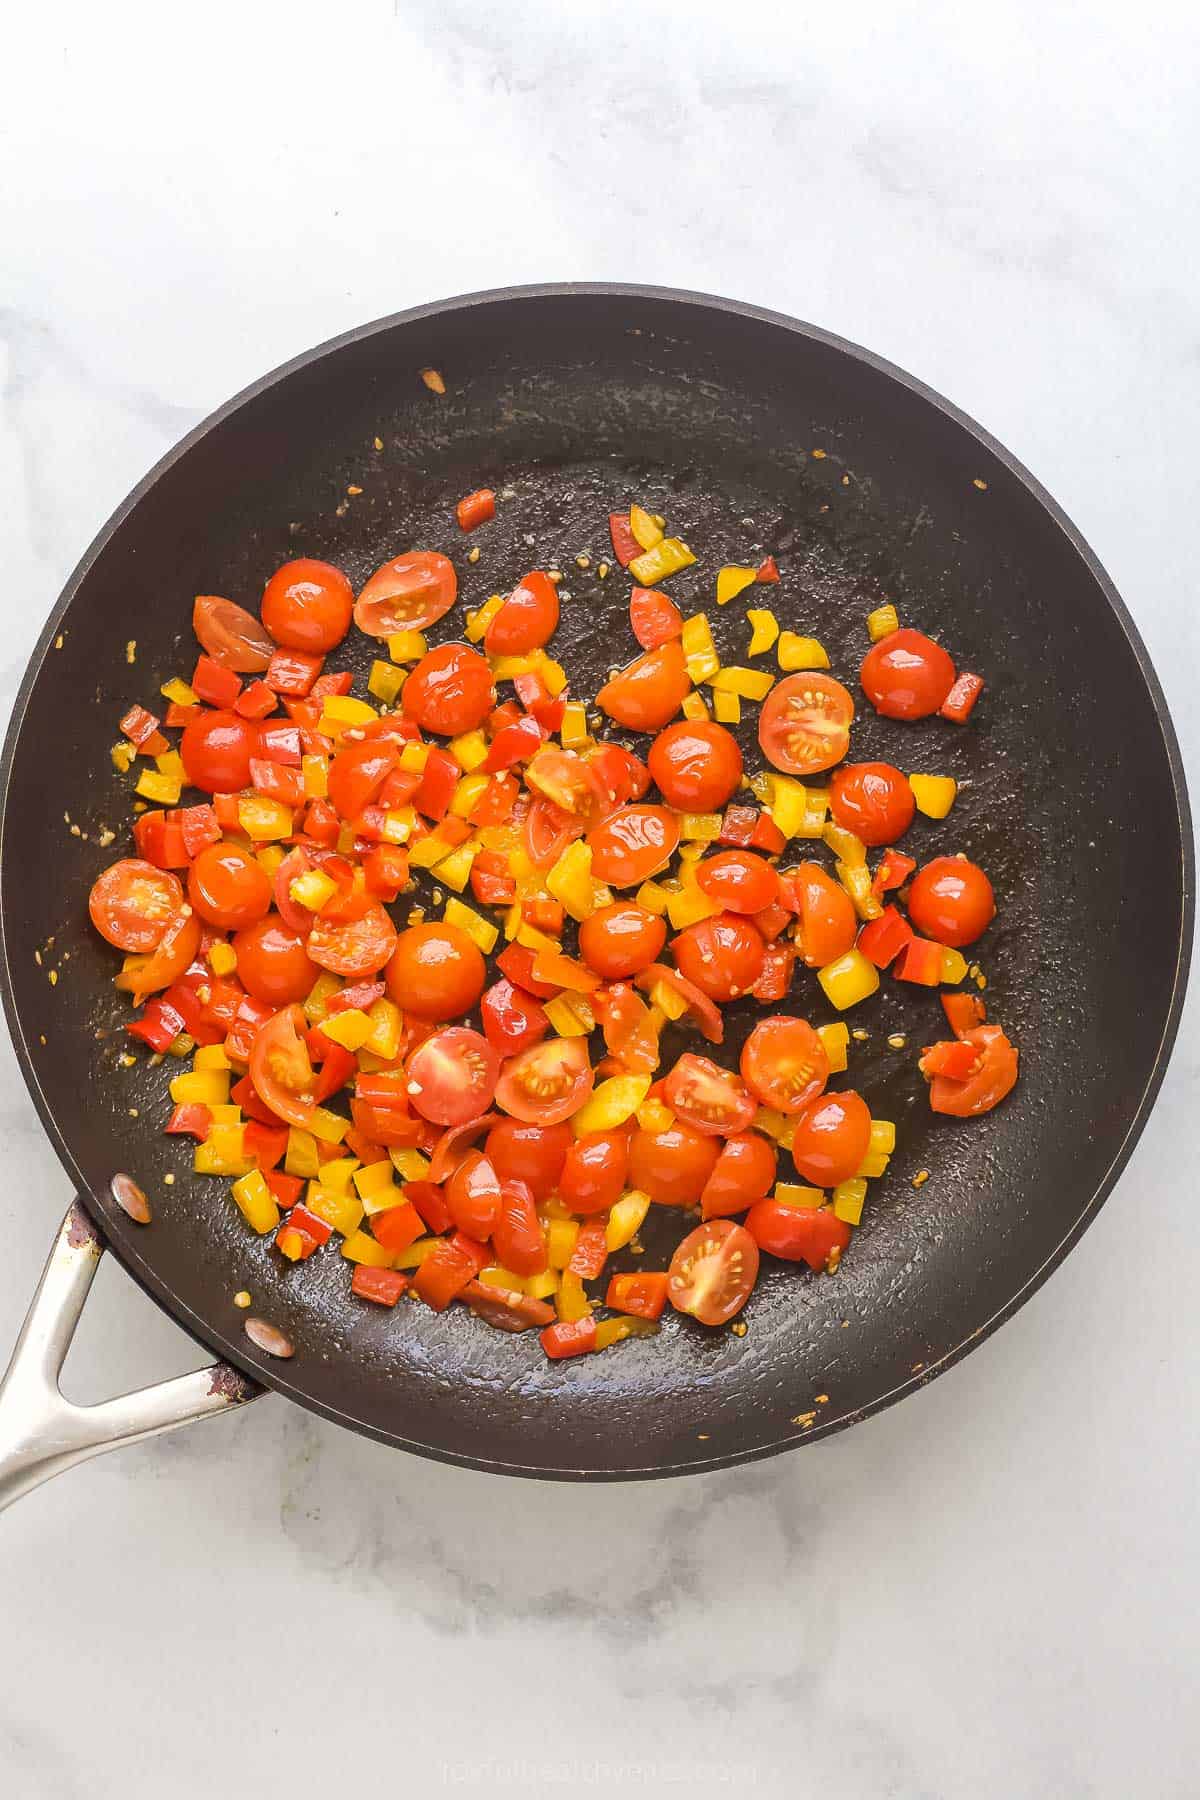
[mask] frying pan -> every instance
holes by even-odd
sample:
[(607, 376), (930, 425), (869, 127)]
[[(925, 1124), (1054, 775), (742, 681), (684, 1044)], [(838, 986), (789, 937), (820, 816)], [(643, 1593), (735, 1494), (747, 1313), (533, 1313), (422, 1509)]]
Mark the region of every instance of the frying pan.
[[(96, 537), (56, 605), (19, 692), (3, 757), (0, 910), (3, 997), (22, 1072), (75, 1193), (0, 1400), (0, 1502), (97, 1449), (242, 1404), (266, 1386), (331, 1419), (402, 1448), (480, 1469), (556, 1478), (628, 1478), (712, 1469), (817, 1440), (897, 1400), (965, 1354), (1031, 1295), (1095, 1216), (1140, 1133), (1164, 1072), (1184, 993), (1193, 905), (1193, 850), (1180, 754), (1159, 686), (1128, 613), (1086, 544), (1029, 473), (970, 420), (910, 376), (832, 335), (761, 309), (698, 295), (628, 286), (563, 285), (490, 292), (418, 308), (350, 333), (266, 376), (198, 428), (159, 464)], [(867, 612), (885, 597), (988, 681), (970, 726), (889, 723), (862, 709), (854, 754), (958, 777), (960, 798), (944, 825), (917, 820), (906, 849), (966, 851), (992, 873), (1001, 914), (978, 947), (991, 1010), (1022, 1048), (1022, 1082), (1001, 1109), (981, 1122), (933, 1117), (915, 1066), (918, 1046), (943, 1033), (937, 995), (891, 982), (854, 1013), (850, 1080), (898, 1127), (898, 1148), (835, 1279), (766, 1260), (740, 1336), (670, 1316), (659, 1338), (569, 1364), (547, 1364), (534, 1334), (507, 1337), (464, 1311), (362, 1306), (335, 1254), (292, 1268), (247, 1231), (221, 1186), (188, 1179), (188, 1151), (159, 1133), (170, 1066), (125, 1068), (112, 962), (87, 926), (88, 886), (115, 853), (96, 842), (107, 825), (124, 845), (129, 789), (108, 760), (118, 714), (191, 662), (190, 598), (203, 590), (255, 605), (267, 574), (305, 553), (342, 564), (356, 585), (387, 556), (416, 544), (454, 555), (468, 605), (553, 562), (569, 592), (555, 649), (583, 695), (632, 654), (622, 571), (600, 577), (608, 513), (634, 497), (665, 515), (700, 560), (669, 588), (686, 611), (707, 605), (727, 660), (744, 642), (743, 608), (711, 605), (714, 568), (776, 554), (784, 581), (761, 593), (786, 625), (822, 638), (838, 674), (855, 686)], [(58, 1397), (55, 1374), (102, 1246), (221, 1362), (214, 1368), (86, 1412)], [(472, 567), (452, 517), (455, 499), (485, 484), (503, 495)], [(241, 1288), (296, 1352), (280, 1361), (251, 1343), (232, 1297)], [(115, 1173), (130, 1174), (151, 1199), (153, 1223), (133, 1223), (109, 1192)], [(643, 1266), (661, 1266), (680, 1221), (652, 1219)], [(790, 1004), (819, 1022), (831, 1016), (805, 974)], [(734, 1053), (754, 1007), (730, 1009)], [(430, 366), (446, 378), (441, 397), (418, 378)], [(362, 675), (371, 650), (361, 639), (348, 653)]]

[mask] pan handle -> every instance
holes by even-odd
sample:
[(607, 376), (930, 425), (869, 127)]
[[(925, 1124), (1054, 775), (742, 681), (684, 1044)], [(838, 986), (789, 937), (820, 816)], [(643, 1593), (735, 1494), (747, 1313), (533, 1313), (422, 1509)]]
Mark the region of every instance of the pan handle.
[(264, 1388), (224, 1362), (93, 1406), (78, 1406), (64, 1398), (59, 1386), (61, 1369), (106, 1244), (80, 1202), (75, 1201), (61, 1224), (0, 1387), (0, 1511), (49, 1478), (95, 1455), (202, 1419), (221, 1415), (258, 1397)]

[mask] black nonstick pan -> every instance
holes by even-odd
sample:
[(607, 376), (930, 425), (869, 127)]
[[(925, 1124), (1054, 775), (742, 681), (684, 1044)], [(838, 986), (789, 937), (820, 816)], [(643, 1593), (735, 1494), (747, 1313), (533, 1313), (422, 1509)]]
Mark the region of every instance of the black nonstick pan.
[[(1131, 1151), (1159, 1086), (1183, 1001), (1193, 906), (1192, 845), (1180, 755), (1158, 684), (1127, 611), (1086, 545), (1036, 482), (975, 424), (907, 375), (831, 335), (749, 306), (664, 290), (569, 285), (486, 293), (413, 310), (342, 337), (264, 378), (197, 429), (155, 469), (96, 538), (56, 606), (19, 693), (4, 754), (0, 908), (5, 1008), (29, 1089), (81, 1204), (59, 1245), (95, 1257), (87, 1218), (138, 1282), (227, 1366), (204, 1390), (206, 1411), (251, 1393), (245, 1375), (336, 1421), (408, 1450), (487, 1470), (577, 1479), (677, 1474), (749, 1460), (822, 1437), (894, 1401), (974, 1347), (1037, 1288), (1094, 1216)], [(899, 1147), (836, 1278), (768, 1262), (739, 1336), (669, 1317), (660, 1336), (570, 1364), (547, 1364), (533, 1333), (508, 1337), (457, 1307), (440, 1317), (414, 1303), (386, 1313), (352, 1299), (343, 1259), (324, 1255), (293, 1269), (246, 1230), (219, 1184), (190, 1179), (188, 1149), (159, 1134), (169, 1067), (120, 1069), (122, 1011), (110, 986), (114, 962), (87, 925), (88, 886), (116, 852), (97, 843), (106, 825), (125, 833), (129, 787), (108, 760), (118, 715), (195, 657), (188, 616), (195, 592), (222, 593), (253, 607), (276, 565), (306, 553), (342, 564), (356, 585), (387, 556), (416, 545), (454, 555), (468, 604), (554, 560), (570, 593), (555, 650), (583, 692), (630, 656), (627, 577), (599, 578), (609, 514), (635, 497), (665, 515), (700, 560), (668, 589), (686, 612), (705, 605), (732, 648), (746, 603), (714, 607), (715, 567), (776, 554), (784, 580), (759, 594), (791, 628), (818, 635), (855, 691), (867, 612), (885, 598), (989, 683), (969, 728), (860, 718), (854, 754), (959, 777), (960, 799), (945, 825), (917, 821), (914, 852), (963, 849), (990, 871), (1002, 906), (979, 950), (990, 1010), (1022, 1048), (1022, 1079), (1012, 1098), (982, 1123), (937, 1119), (928, 1111), (915, 1051), (943, 1031), (937, 996), (891, 983), (849, 1018), (870, 1037), (854, 1044), (849, 1077), (899, 1130)], [(471, 567), (452, 505), (480, 485), (504, 496)], [(232, 1297), (242, 1287), (296, 1351), (282, 1362), (252, 1344)], [(153, 1223), (136, 1225), (109, 1195), (116, 1172), (131, 1175), (151, 1200)], [(831, 1016), (807, 976), (792, 1005), (819, 1022)], [(443, 396), (421, 381), (426, 367), (444, 375)]]

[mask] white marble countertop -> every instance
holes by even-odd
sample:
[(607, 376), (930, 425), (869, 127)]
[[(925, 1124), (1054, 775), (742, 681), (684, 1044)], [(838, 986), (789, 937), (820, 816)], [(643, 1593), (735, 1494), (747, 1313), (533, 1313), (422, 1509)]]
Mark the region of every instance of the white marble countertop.
[[(388, 0), (169, 8), (65, 0), (10, 17), (0, 149), (0, 702), (7, 708), (40, 624), (78, 554), (123, 493), (182, 431), (261, 370), (340, 329), (429, 297), (520, 280), (632, 278), (747, 297), (829, 326), (912, 369), (988, 425), (1056, 494), (1113, 573), (1157, 662), (1191, 767), (1197, 754), (1196, 423), (1199, 416), (1196, 25), (1179, 6), (1059, 8), (1032, 5), (794, 8), (645, 0), (635, 9), (555, 7), (542, 0)], [(1010, 1325), (931, 1389), (834, 1441), (746, 1470), (681, 1483), (580, 1488), (515, 1483), (407, 1459), (269, 1398), (240, 1417), (104, 1459), (36, 1493), (0, 1523), (0, 1791), (25, 1799), (318, 1792), (359, 1780), (424, 1795), (443, 1789), (798, 1794), (934, 1799), (1195, 1794), (1197, 1251), (1194, 1100), (1199, 1035), (1191, 1008), (1153, 1120), (1115, 1194), (1070, 1260)], [(12, 1338), (67, 1193), (5, 1043), (0, 1048), (0, 1118), (6, 1146), (0, 1341)], [(84, 1325), (72, 1377), (85, 1398), (197, 1364), (196, 1347), (112, 1268)]]

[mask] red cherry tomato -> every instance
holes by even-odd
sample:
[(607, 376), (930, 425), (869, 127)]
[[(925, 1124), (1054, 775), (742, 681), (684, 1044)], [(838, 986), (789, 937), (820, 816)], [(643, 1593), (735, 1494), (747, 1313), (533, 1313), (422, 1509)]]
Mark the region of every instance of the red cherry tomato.
[(250, 760), (258, 754), (260, 726), (233, 711), (206, 710), (184, 728), (180, 745), (180, 752), (189, 784), (210, 793), (232, 793), (251, 786)]
[(140, 1005), (148, 995), (167, 987), (180, 978), (197, 956), (202, 926), (194, 913), (183, 907), (168, 924), (155, 949), (128, 969), (123, 968), (113, 980), (117, 988), (132, 995), (135, 1005)]
[(937, 712), (946, 699), (955, 680), (955, 667), (948, 653), (939, 645), (918, 631), (902, 628), (883, 638), (868, 651), (861, 668), (860, 677), (862, 687), (875, 709), (886, 717), (908, 720), (916, 720)]
[(491, 1236), (498, 1259), (503, 1267), (521, 1275), (533, 1275), (545, 1270), (548, 1262), (545, 1241), (536, 1208), (533, 1191), (527, 1183), (519, 1179), (507, 1179), (501, 1181), (501, 1193)]
[(641, 1129), (635, 1132), (630, 1144), (629, 1179), (631, 1187), (646, 1193), (658, 1204), (685, 1207), (696, 1204), (716, 1165), (719, 1153), (719, 1140), (677, 1120), (664, 1131), (652, 1132)]
[(238, 976), (253, 998), (275, 1007), (286, 1007), (307, 997), (318, 975), (318, 969), (308, 955), (303, 937), (289, 930), (277, 915), (269, 914), (236, 933), (232, 941), (238, 962)]
[(761, 856), (742, 850), (727, 850), (702, 860), (696, 867), (696, 881), (701, 891), (731, 912), (752, 915), (774, 904), (779, 898), (781, 883), (775, 869)]
[(866, 1102), (853, 1089), (821, 1094), (805, 1102), (795, 1117), (792, 1158), (796, 1168), (805, 1179), (819, 1187), (832, 1187), (855, 1176), (869, 1150), (871, 1119)]
[(596, 880), (617, 887), (638, 886), (666, 865), (678, 844), (680, 832), (678, 817), (665, 807), (643, 804), (630, 804), (620, 808), (586, 836), (592, 852), (592, 872)]
[(543, 797), (561, 811), (579, 817), (595, 810), (599, 797), (597, 784), (588, 762), (573, 752), (544, 747), (539, 750), (526, 770), (526, 781), (531, 790)]
[(962, 1039), (978, 1051), (978, 1061), (965, 1079), (956, 1081), (945, 1076), (935, 1076), (930, 1087), (930, 1105), (935, 1112), (960, 1117), (973, 1117), (991, 1110), (1009, 1093), (1018, 1078), (1019, 1052), (998, 1026), (983, 1025), (965, 1033)]
[(663, 1099), (677, 1119), (706, 1135), (727, 1136), (744, 1130), (753, 1120), (756, 1110), (755, 1099), (732, 1072), (703, 1057), (685, 1052), (665, 1078)]
[(851, 1228), (828, 1208), (794, 1208), (765, 1198), (751, 1207), (746, 1220), (746, 1229), (761, 1249), (783, 1260), (804, 1261), (817, 1272), (826, 1268), (834, 1251), (840, 1257), (850, 1242)]
[(629, 1163), (628, 1134), (621, 1131), (586, 1133), (574, 1140), (567, 1152), (559, 1181), (559, 1197), (573, 1212), (584, 1216), (607, 1209), (619, 1199), (624, 1187)]
[(807, 671), (786, 677), (775, 685), (760, 709), (758, 733), (760, 745), (768, 761), (781, 770), (801, 776), (827, 770), (842, 760), (849, 748), (849, 733), (854, 714), (853, 697), (838, 681), (818, 671)]
[(308, 953), (314, 963), (331, 972), (346, 977), (359, 977), (374, 973), (389, 963), (398, 944), (397, 932), (385, 908), (379, 902), (372, 902), (359, 918), (344, 922), (331, 921), (324, 913), (315, 918), (308, 937)]
[(344, 820), (355, 820), (372, 803), (387, 777), (399, 765), (400, 751), (395, 743), (377, 739), (370, 739), (350, 744), (339, 750), (330, 763), (327, 782), (329, 800)]
[(742, 1076), (764, 1107), (791, 1115), (798, 1114), (806, 1102), (823, 1091), (830, 1072), (827, 1054), (818, 1033), (805, 1020), (785, 1015), (776, 1015), (757, 1024), (743, 1046), (740, 1062)]
[(686, 928), (671, 942), (679, 972), (713, 1001), (727, 1003), (749, 992), (761, 976), (764, 959), (764, 943), (761, 935), (749, 921), (735, 913), (723, 912)]
[(527, 1186), (537, 1201), (548, 1199), (556, 1190), (567, 1153), (573, 1141), (573, 1135), (568, 1124), (546, 1126), (526, 1123), (516, 1118), (502, 1119), (492, 1127), (485, 1144), (486, 1153), (503, 1182), (513, 1181)]
[(270, 909), (273, 895), (272, 882), (266, 871), (250, 853), (233, 844), (219, 842), (203, 848), (191, 865), (188, 876), (188, 899), (203, 922), (223, 930), (240, 930), (264, 918)]
[(858, 922), (853, 904), (845, 890), (822, 866), (814, 862), (804, 862), (788, 875), (788, 884), (798, 910), (800, 933), (797, 943), (803, 961), (808, 968), (821, 968), (848, 952), (856, 942)]
[(660, 730), (674, 717), (692, 686), (681, 645), (676, 641), (670, 641), (638, 658), (599, 690), (596, 703), (615, 721), (633, 730), (647, 732)]
[(465, 645), (451, 643), (441, 645), (430, 651), (418, 662), (405, 683), (401, 696), (404, 714), (424, 729), (448, 736), (458, 736), (482, 725), (495, 703), (495, 691), (491, 671), (486, 659)]
[(450, 1176), (444, 1190), (445, 1203), (458, 1230), (479, 1241), (486, 1241), (492, 1234), (500, 1205), (501, 1189), (498, 1177), (488, 1158), (479, 1151), (474, 1150), (467, 1153)]
[(155, 950), (184, 903), (183, 889), (177, 876), (140, 859), (128, 858), (111, 865), (94, 883), (89, 898), (89, 912), (94, 926), (109, 943), (124, 952), (147, 954)]
[(535, 866), (541, 869), (549, 868), (568, 845), (584, 834), (584, 825), (581, 819), (557, 806), (543, 795), (537, 795), (525, 816), (522, 826), (522, 843), (526, 853)]
[(961, 948), (977, 940), (995, 916), (995, 897), (990, 880), (979, 866), (962, 856), (937, 857), (924, 866), (913, 879), (909, 892), (908, 907), (912, 923), (920, 933), (948, 946)]
[(485, 961), (473, 940), (455, 925), (436, 922), (412, 926), (399, 934), (385, 977), (389, 995), (403, 1011), (420, 1019), (439, 1022), (459, 1017), (471, 1010), (482, 995), (487, 973)]
[(495, 1103), (509, 1115), (527, 1123), (542, 1125), (558, 1124), (577, 1112), (593, 1090), (594, 1078), (584, 1039), (568, 1038), (543, 1042), (520, 1053), (505, 1064), (496, 1088)]
[(508, 596), (487, 627), (484, 640), (488, 656), (525, 655), (544, 646), (552, 636), (559, 622), (559, 601), (555, 585), (542, 570), (529, 572)]
[(907, 779), (898, 769), (884, 763), (847, 764), (834, 772), (830, 784), (830, 809), (836, 824), (859, 837), (869, 847), (891, 844), (900, 838), (912, 823), (915, 811), (915, 797)]
[(277, 644), (313, 655), (323, 655), (341, 642), (349, 628), (354, 606), (353, 591), (344, 573), (329, 563), (304, 557), (285, 564), (266, 583), (261, 609), (263, 623)]
[(683, 1000), (691, 1020), (709, 1042), (719, 1044), (723, 1041), (724, 1029), (722, 1015), (709, 997), (677, 971), (664, 964), (655, 963), (638, 975), (637, 985), (649, 992), (656, 983), (662, 982)]
[(453, 564), (442, 554), (424, 551), (413, 551), (384, 563), (362, 588), (354, 608), (354, 622), (368, 637), (385, 638), (409, 629), (422, 630), (444, 616), (453, 607), (457, 594), (457, 580)]
[(435, 1032), (413, 1051), (406, 1065), (408, 1097), (413, 1110), (436, 1124), (454, 1127), (475, 1119), (489, 1108), (500, 1071), (500, 1058), (480, 1033), (463, 1026), (451, 1026)]
[(192, 619), (194, 633), (206, 654), (220, 666), (238, 673), (258, 674), (266, 670), (274, 653), (275, 645), (259, 620), (235, 603), (217, 596), (196, 596)]
[(666, 594), (655, 590), (636, 587), (632, 591), (630, 601), (630, 623), (633, 634), (643, 650), (653, 650), (680, 636), (683, 623), (682, 614)]
[(701, 1224), (684, 1238), (673, 1255), (669, 1271), (668, 1296), (675, 1310), (694, 1316), (700, 1323), (714, 1327), (726, 1323), (741, 1310), (753, 1288), (759, 1269), (758, 1245), (743, 1227), (726, 1218)]
[(724, 726), (711, 722), (685, 720), (669, 726), (656, 737), (647, 758), (650, 775), (666, 802), (683, 812), (700, 813), (721, 810), (737, 789), (742, 775), (743, 758), (736, 740)]
[(618, 981), (633, 975), (655, 961), (661, 953), (666, 937), (666, 925), (662, 919), (634, 902), (618, 901), (599, 909), (580, 924), (579, 932), (579, 950), (584, 963), (607, 981)]
[(722, 1149), (716, 1165), (701, 1194), (702, 1215), (705, 1219), (727, 1216), (741, 1211), (770, 1192), (776, 1179), (777, 1153), (773, 1143), (756, 1132), (742, 1132), (729, 1138)]
[(549, 1029), (549, 1021), (539, 1001), (515, 985), (506, 977), (502, 977), (485, 990), (481, 1000), (481, 1016), (484, 1033), (497, 1052), (503, 1055), (512, 1054), (542, 1040)]
[(288, 1005), (260, 1029), (254, 1039), (249, 1060), (249, 1077), (262, 1103), (279, 1118), (302, 1129), (307, 1128), (316, 1105), (314, 1094), (316, 1079), (306, 1043), (307, 1022), (299, 1005)]

